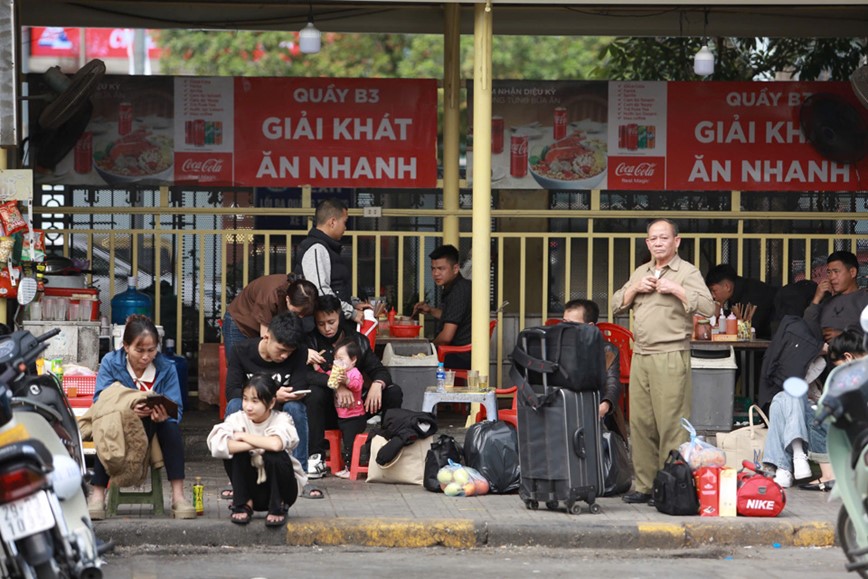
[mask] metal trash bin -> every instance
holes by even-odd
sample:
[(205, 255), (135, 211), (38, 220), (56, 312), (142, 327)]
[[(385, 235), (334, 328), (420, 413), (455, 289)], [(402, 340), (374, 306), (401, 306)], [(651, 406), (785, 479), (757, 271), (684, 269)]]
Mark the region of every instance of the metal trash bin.
[(422, 411), (425, 388), (435, 385), (435, 375), (438, 362), (435, 346), (425, 339), (386, 343), (383, 355), (383, 365), (389, 370), (393, 383), (398, 385), (402, 388), (403, 396), (402, 408), (417, 411)]
[(691, 352), (692, 388), (691, 422), (697, 431), (728, 432), (732, 430), (735, 385), (737, 368), (733, 347), (725, 349), (708, 349), (694, 348)]

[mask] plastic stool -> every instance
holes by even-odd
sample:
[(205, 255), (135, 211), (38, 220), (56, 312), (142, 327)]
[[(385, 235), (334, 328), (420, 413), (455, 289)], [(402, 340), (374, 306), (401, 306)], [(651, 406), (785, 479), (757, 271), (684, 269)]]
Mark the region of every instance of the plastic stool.
[(344, 468), (344, 463), (342, 457), (341, 449), (342, 435), (341, 431), (337, 429), (325, 430), (324, 436), (329, 446), (329, 458), (325, 463), (331, 469), (332, 475), (340, 471)]
[(153, 506), (153, 515), (164, 515), (164, 503), (162, 487), (162, 481), (160, 473), (160, 469), (151, 467), (151, 489), (149, 492), (143, 491), (121, 491), (121, 489), (110, 481), (106, 509), (107, 516), (116, 516), (119, 504), (149, 504)]
[(350, 470), (350, 480), (357, 480), (360, 474), (367, 474), (368, 470), (368, 465), (361, 466), (360, 461), (361, 451), (368, 439), (368, 433), (357, 434), (354, 440)]

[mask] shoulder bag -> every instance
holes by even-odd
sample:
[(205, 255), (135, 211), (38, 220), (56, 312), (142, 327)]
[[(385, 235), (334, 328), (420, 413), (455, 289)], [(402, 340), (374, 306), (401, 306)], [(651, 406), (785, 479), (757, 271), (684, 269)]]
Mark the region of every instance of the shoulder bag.
[(377, 455), (381, 447), (388, 442), (384, 437), (377, 435), (372, 439), (370, 456), (372, 457), (368, 465), (367, 482), (377, 482), (397, 484), (406, 484), (423, 485), (425, 461), (428, 452), (431, 447), (431, 437), (422, 438), (400, 449), (395, 459), (383, 466), (379, 465), (373, 458)]

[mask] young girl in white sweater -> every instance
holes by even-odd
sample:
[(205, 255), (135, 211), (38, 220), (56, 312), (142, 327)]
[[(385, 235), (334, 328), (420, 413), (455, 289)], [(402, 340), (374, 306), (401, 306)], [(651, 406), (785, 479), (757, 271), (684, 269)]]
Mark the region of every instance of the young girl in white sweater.
[(287, 510), (294, 502), (307, 481), (300, 464), (290, 453), (300, 441), (290, 414), (274, 410), (277, 385), (269, 375), (253, 375), (243, 388), (242, 411), (227, 416), (223, 423), (214, 426), (206, 441), (213, 457), (223, 459), (234, 490), (233, 496), (231, 522), (244, 526), (249, 523), (254, 511), (267, 511), (265, 526), (278, 527), (285, 525)]

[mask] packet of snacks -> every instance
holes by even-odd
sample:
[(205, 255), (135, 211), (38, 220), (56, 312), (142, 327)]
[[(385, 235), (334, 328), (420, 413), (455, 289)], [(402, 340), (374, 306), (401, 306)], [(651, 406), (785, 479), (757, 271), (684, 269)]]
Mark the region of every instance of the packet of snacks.
[(696, 430), (689, 421), (682, 417), (681, 420), (682, 427), (686, 429), (690, 434), (690, 440), (680, 445), (679, 451), (692, 470), (695, 471), (702, 467), (724, 467), (727, 459), (724, 451), (705, 441), (701, 436), (697, 436)]
[(21, 256), (21, 261), (27, 261), (41, 263), (45, 261), (45, 234), (43, 230), (33, 230), (33, 248), (30, 243), (31, 236), (26, 233), (23, 236), (23, 242)]
[(4, 265), (8, 263), (11, 258), (15, 242), (14, 237), (4, 236), (0, 238), (0, 265)]
[(342, 384), (346, 383), (347, 370), (342, 366), (338, 364), (333, 364), (332, 369), (327, 384), (329, 388), (335, 390)]
[(9, 201), (0, 205), (0, 221), (7, 236), (27, 229), (27, 224), (18, 208), (16, 201)]

